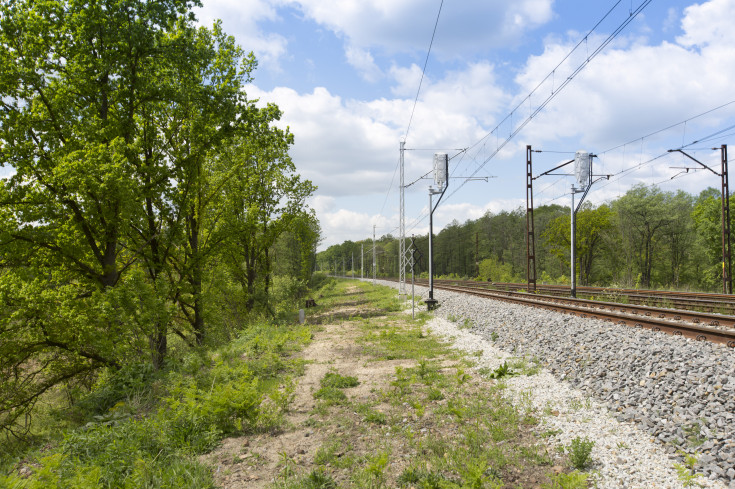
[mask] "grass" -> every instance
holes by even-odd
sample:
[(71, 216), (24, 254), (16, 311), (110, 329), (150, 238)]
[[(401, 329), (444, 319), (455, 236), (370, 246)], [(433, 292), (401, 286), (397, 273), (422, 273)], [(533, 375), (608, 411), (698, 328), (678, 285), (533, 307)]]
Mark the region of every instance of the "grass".
[[(330, 429), (330, 436), (317, 450), (314, 461), (323, 476), (345, 488), (413, 487), (417, 488), (472, 488), (527, 487), (556, 484), (560, 477), (549, 473), (556, 454), (547, 450), (542, 439), (533, 434), (529, 426), (537, 421), (528, 413), (528, 406), (515, 406), (504, 394), (505, 386), (502, 382), (473, 376), (466, 370), (472, 359), (456, 351), (423, 329), (427, 316), (413, 322), (395, 307), (395, 290), (362, 283), (342, 282), (319, 302), (337, 310), (321, 312), (338, 321), (334, 331), (347, 332), (359, 348), (359, 365), (368, 366), (392, 365), (392, 373), (383, 385), (375, 387), (367, 397), (341, 397), (312, 411), (309, 425)], [(336, 367), (322, 378), (316, 396), (333, 395), (355, 385), (358, 379), (350, 380), (342, 367)], [(513, 359), (504, 368), (531, 375), (539, 364), (533, 359)], [(288, 481), (281, 481), (273, 488), (307, 486), (306, 477), (312, 472), (307, 465), (302, 471), (291, 475)], [(340, 317), (340, 299), (355, 303), (357, 297), (370, 311)], [(352, 288), (348, 300), (344, 293), (348, 286)], [(373, 309), (378, 305), (383, 308), (383, 315)]]
[(76, 403), (70, 414), (79, 425), (65, 430), (41, 452), (25, 452), (22, 464), (32, 470), (28, 477), (19, 477), (14, 471), (0, 478), (0, 487), (35, 488), (149, 487), (172, 488), (180, 487), (209, 488), (215, 485), (210, 468), (199, 461), (197, 456), (214, 448), (224, 437), (246, 433), (267, 433), (283, 426), (284, 415), (293, 395), (292, 377), (303, 372), (304, 363), (291, 357), (293, 353), (310, 340), (311, 334), (307, 328), (262, 323), (250, 326), (234, 341), (218, 349), (194, 351), (175, 360), (167, 370), (155, 373), (144, 365), (128, 367), (101, 379), (97, 388)]
[[(415, 322), (403, 313), (394, 289), (351, 281), (330, 282), (324, 287), (304, 326), (263, 324), (246, 327), (232, 343), (218, 349), (197, 351), (181, 357), (162, 374), (135, 367), (105, 379), (78, 407), (76, 427), (66, 430), (41, 453), (22, 452), (25, 466), (32, 469), (32, 477), (0, 476), (0, 487), (36, 488), (87, 487), (172, 487), (211, 488), (221, 483), (200, 456), (218, 446), (225, 437), (247, 435), (264, 440), (265, 445), (246, 448), (229, 456), (225, 474), (246, 463), (262, 471), (276, 465), (269, 477), (272, 489), (307, 489), (407, 487), (449, 489), (511, 487), (581, 487), (585, 473), (551, 474), (550, 466), (562, 464), (560, 455), (547, 450), (543, 438), (532, 433), (536, 415), (527, 405), (514, 405), (506, 395), (502, 378), (513, 372), (531, 376), (538, 367), (536, 359), (509, 359), (505, 374), (490, 380), (471, 374), (472, 356), (459, 353), (425, 330), (430, 314), (419, 313)], [(361, 371), (343, 369), (332, 355), (316, 362), (329, 366), (312, 395), (317, 400), (307, 418), (295, 427), (287, 417), (298, 388), (298, 379), (310, 365), (295, 354), (317, 333), (337, 335), (358, 366), (381, 372), (380, 383), (371, 385)], [(297, 428), (314, 433), (305, 445), (315, 448), (297, 453), (295, 446), (286, 446), (275, 461), (265, 448), (271, 438)]]

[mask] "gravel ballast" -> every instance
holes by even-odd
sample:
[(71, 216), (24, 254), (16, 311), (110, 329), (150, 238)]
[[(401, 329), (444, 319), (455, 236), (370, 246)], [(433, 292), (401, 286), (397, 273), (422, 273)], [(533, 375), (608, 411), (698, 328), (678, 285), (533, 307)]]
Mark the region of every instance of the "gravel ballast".
[[(575, 437), (586, 437), (595, 441), (592, 472), (600, 488), (632, 488), (685, 487), (673, 466), (684, 463), (683, 453), (697, 457), (695, 469), (700, 475), (693, 486), (735, 489), (735, 349), (707, 342), (699, 342), (643, 329), (629, 328), (598, 320), (589, 319), (436, 289), (434, 295), (440, 306), (434, 315), (451, 321), (432, 321), (431, 328), (439, 334), (454, 337), (456, 347), (472, 352), (482, 351), (481, 365), (494, 369), (509, 357), (537, 360), (544, 368), (539, 374), (512, 377), (507, 381), (509, 391), (538, 411), (553, 414), (542, 416), (541, 432), (552, 433), (551, 442), (565, 447)], [(426, 295), (426, 288), (416, 287), (416, 293)], [(395, 287), (397, 283), (383, 282)]]

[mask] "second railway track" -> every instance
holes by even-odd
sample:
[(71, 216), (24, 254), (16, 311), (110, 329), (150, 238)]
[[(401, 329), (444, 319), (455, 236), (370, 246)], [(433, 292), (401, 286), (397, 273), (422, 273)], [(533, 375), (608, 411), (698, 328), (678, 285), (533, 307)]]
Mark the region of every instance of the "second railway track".
[[(531, 294), (509, 291), (491, 290), (475, 286), (459, 285), (435, 281), (434, 288), (511, 302), (575, 315), (582, 317), (611, 321), (617, 324), (633, 327), (665, 332), (690, 338), (700, 341), (709, 341), (735, 347), (735, 316), (695, 311), (591, 300), (540, 294)], [(421, 280), (416, 283), (424, 286), (428, 284), (428, 280)]]

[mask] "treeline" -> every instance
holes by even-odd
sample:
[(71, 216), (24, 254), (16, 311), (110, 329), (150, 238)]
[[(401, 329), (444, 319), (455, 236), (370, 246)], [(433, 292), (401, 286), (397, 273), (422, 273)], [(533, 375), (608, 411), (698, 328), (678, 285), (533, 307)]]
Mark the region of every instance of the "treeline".
[(310, 277), (320, 228), (314, 214), (303, 202), (316, 188), (297, 174), (288, 153), (294, 135), (273, 125), (282, 114), (275, 104), (259, 108), (244, 89), (257, 65), (255, 58), (242, 50), (217, 22), (212, 28), (195, 27), (191, 0), (123, 0), (92, 2), (19, 0), (0, 4), (0, 165), (15, 173), (0, 181), (0, 430), (23, 431), (28, 414), (43, 394), (63, 384), (71, 401), (94, 384), (98, 371), (147, 361), (160, 370), (172, 353), (230, 337), (247, 314), (278, 315), (277, 296), (295, 291)]
[[(683, 191), (665, 192), (657, 188), (638, 185), (616, 200), (597, 206), (586, 203), (577, 215), (576, 247), (578, 283), (588, 285), (722, 291), (721, 205), (720, 192), (710, 187), (695, 197)], [(460, 223), (456, 220), (434, 236), (434, 276), (458, 278), (475, 278), (497, 282), (526, 282), (526, 213), (524, 207), (510, 212), (505, 211)], [(570, 283), (570, 208), (558, 205), (547, 205), (535, 209), (537, 283), (566, 284)], [(351, 274), (351, 257), (356, 255), (354, 275), (360, 276), (360, 246), (365, 248), (363, 275), (372, 276), (372, 239), (359, 242), (348, 241), (331, 247), (318, 255), (318, 266), (323, 270), (343, 275), (343, 257), (347, 274)], [(398, 277), (398, 239), (388, 234), (376, 241), (376, 274), (382, 277)], [(428, 272), (428, 235), (415, 238), (416, 247), (424, 258), (415, 265), (415, 274), (426, 277)]]

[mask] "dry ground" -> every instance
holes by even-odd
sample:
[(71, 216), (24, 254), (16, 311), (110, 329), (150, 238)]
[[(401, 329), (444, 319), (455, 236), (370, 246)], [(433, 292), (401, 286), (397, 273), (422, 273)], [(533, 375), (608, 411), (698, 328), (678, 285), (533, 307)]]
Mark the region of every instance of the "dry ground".
[[(203, 458), (213, 467), (218, 486), (228, 488), (334, 487), (404, 487), (413, 487), (407, 474), (413, 469), (465, 486), (468, 478), (475, 477), (478, 487), (542, 488), (562, 469), (557, 455), (549, 453), (531, 432), (533, 415), (516, 413), (507, 422), (518, 426), (503, 426), (503, 416), (482, 418), (483, 402), (510, 409), (501, 398), (498, 382), (467, 374), (471, 362), (439, 343), (405, 314), (380, 310), (366, 297), (363, 285), (353, 285), (340, 292), (335, 305), (308, 316), (307, 323), (314, 325), (313, 341), (299, 354), (307, 363), (304, 375), (296, 380), (294, 397), (282, 431), (226, 439), (218, 449)], [(334, 401), (314, 398), (327, 372), (356, 377), (360, 385), (342, 389), (348, 400)], [(505, 461), (494, 467), (481, 467), (478, 474), (472, 475), (470, 450), (491, 451)], [(323, 474), (329, 484), (307, 486), (308, 474)], [(483, 434), (474, 436), (468, 427), (474, 423)], [(415, 355), (409, 350), (427, 342)], [(468, 453), (465, 458), (461, 451), (466, 444)]]

